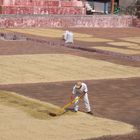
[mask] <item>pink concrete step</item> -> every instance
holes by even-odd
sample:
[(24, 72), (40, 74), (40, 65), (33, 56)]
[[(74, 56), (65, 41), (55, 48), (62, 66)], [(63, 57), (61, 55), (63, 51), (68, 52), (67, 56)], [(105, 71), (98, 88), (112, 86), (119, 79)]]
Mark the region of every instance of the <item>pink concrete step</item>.
[(61, 4), (62, 7), (73, 7), (74, 6), (75, 8), (76, 4), (75, 6), (74, 3), (70, 1), (62, 1)]
[(85, 9), (81, 7), (51, 7), (39, 6), (35, 7), (29, 6), (1, 6), (1, 14), (59, 14), (57, 15), (62, 14), (76, 15), (80, 15), (85, 14)]
[(0, 1), (0, 5), (3, 5), (3, 1), (1, 0)]
[(50, 1), (45, 1), (39, 0), (41, 1), (34, 1), (30, 2), (26, 1), (16, 1), (15, 4), (16, 5), (22, 6), (20, 5), (27, 6), (59, 6), (60, 2), (61, 1), (56, 0), (52, 1), (48, 0)]
[(0, 5), (8, 6), (12, 5), (11, 6), (18, 5), (22, 6), (20, 5), (27, 6), (55, 6), (70, 7), (82, 7), (84, 6), (82, 2), (83, 1), (73, 0), (69, 1), (57, 0), (30, 0), (32, 1), (28, 0), (7, 0), (9, 1), (5, 0), (0, 0)]
[(62, 7), (84, 7), (84, 3), (83, 5), (82, 1), (72, 0), (74, 1), (61, 1), (60, 4)]
[(53, 5), (57, 5), (58, 7), (58, 5), (61, 0), (0, 0), (0, 5), (6, 5), (4, 6), (13, 5), (33, 5), (38, 6), (45, 5), (45, 4), (53, 6)]

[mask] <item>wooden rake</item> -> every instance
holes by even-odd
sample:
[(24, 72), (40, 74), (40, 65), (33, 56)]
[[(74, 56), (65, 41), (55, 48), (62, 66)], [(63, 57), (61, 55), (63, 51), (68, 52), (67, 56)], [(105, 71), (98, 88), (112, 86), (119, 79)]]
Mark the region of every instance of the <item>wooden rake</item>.
[(75, 98), (71, 101), (65, 105), (61, 108), (60, 109), (58, 112), (59, 113), (54, 113), (50, 112), (49, 115), (55, 117), (53, 116), (58, 116), (64, 114), (66, 112), (66, 108), (67, 108), (75, 102), (77, 101), (84, 96), (85, 93), (82, 93), (84, 94), (80, 94), (82, 95)]

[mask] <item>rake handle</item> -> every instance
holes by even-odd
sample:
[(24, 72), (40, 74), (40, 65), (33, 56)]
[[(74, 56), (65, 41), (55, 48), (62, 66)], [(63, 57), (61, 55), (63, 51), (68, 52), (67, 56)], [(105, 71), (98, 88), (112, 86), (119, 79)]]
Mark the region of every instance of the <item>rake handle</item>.
[(84, 92), (82, 95), (77, 98), (75, 98), (67, 104), (61, 108), (64, 110), (69, 106), (75, 102), (76, 101), (83, 97), (85, 94)]

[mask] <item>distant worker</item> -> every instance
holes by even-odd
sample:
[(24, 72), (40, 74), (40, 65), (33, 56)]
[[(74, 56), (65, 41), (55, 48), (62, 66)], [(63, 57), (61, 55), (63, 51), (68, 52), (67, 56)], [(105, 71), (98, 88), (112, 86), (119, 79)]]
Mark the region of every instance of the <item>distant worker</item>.
[(73, 33), (67, 30), (66, 30), (63, 36), (63, 38), (66, 44), (67, 43), (73, 43)]
[(86, 14), (89, 15), (90, 15), (94, 13), (95, 12), (94, 7), (95, 6), (91, 6), (88, 1), (85, 2)]
[(63, 35), (63, 39), (66, 40), (67, 39), (67, 35), (69, 32), (70, 31), (66, 30)]
[[(87, 94), (88, 90), (87, 85), (85, 83), (81, 82), (78, 82), (74, 85), (72, 93), (72, 98), (71, 96), (72, 100), (78, 98), (78, 97), (83, 98), (84, 103), (87, 113), (92, 115), (93, 114), (91, 110), (90, 103), (89, 105), (88, 92)], [(79, 100), (76, 100), (74, 104), (74, 111), (77, 112), (79, 108), (79, 105), (78, 107)]]

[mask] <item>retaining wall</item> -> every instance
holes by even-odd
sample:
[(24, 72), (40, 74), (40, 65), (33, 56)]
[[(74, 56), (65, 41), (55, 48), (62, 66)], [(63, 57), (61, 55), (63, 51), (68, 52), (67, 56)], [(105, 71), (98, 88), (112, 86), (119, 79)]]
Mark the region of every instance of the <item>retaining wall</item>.
[(0, 15), (0, 28), (20, 28), (43, 27), (49, 27), (53, 28), (66, 27), (97, 27), (102, 28), (100, 27), (107, 28), (123, 28), (132, 27), (134, 22), (132, 21), (136, 18), (132, 16), (127, 16), (109, 15), (81, 15), (77, 16), (73, 15), (72, 16), (64, 15)]
[(140, 19), (134, 19), (133, 21), (133, 25), (136, 27), (140, 28)]

